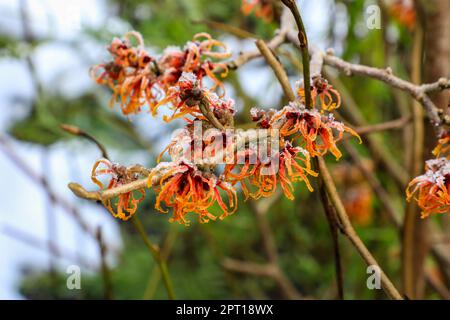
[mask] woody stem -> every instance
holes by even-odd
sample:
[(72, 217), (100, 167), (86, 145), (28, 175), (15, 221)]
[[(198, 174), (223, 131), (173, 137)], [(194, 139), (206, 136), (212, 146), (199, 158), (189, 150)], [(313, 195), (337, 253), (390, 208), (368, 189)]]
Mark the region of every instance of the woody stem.
[(216, 117), (211, 110), (211, 107), (210, 109), (209, 104), (205, 98), (203, 98), (199, 105), (200, 110), (202, 113), (213, 126), (220, 130), (224, 130), (224, 127), (219, 121)]
[(309, 60), (308, 41), (305, 29), (302, 18), (300, 14), (297, 6), (295, 0), (281, 0), (285, 6), (289, 8), (293, 15), (299, 30), (298, 33), (298, 37), (300, 45), (300, 49), (302, 58), (303, 68), (304, 85), (305, 95), (305, 103), (307, 108), (310, 108), (312, 106), (311, 102), (310, 79), (310, 67)]
[(132, 216), (132, 221), (136, 229), (144, 243), (152, 255), (154, 259), (157, 263), (161, 273), (166, 291), (169, 299), (174, 301), (175, 297), (171, 279), (168, 271), (167, 264), (161, 256), (159, 248), (153, 244), (147, 235), (142, 224), (136, 215)]
[[(381, 272), (381, 280), (384, 291), (388, 294), (391, 299), (403, 300), (403, 298), (390, 280), (380, 267), (375, 259), (360, 238), (353, 227), (347, 214), (330, 173), (323, 158), (317, 156), (315, 163), (319, 171), (321, 177), (321, 181), (326, 192), (328, 198), (335, 210), (337, 215), (337, 221), (341, 225), (340, 229), (347, 237), (368, 265), (377, 265)], [(310, 65), (307, 42), (307, 37), (299, 11), (294, 0), (281, 0), (292, 12), (299, 28), (299, 34), (298, 34), (303, 63), (303, 73), (305, 80), (305, 97), (306, 107), (310, 109), (313, 108), (308, 97), (310, 93), (309, 75), (309, 63)], [(336, 229), (337, 225), (332, 224), (332, 221), (329, 221), (332, 228)], [(326, 202), (323, 206), (327, 206)], [(327, 212), (332, 213), (331, 210)]]

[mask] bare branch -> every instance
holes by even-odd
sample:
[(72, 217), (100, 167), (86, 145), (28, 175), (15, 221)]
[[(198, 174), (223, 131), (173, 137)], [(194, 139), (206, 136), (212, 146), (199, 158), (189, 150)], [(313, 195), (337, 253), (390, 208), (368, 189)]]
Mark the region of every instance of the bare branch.
[[(282, 0), (283, 4), (291, 11), (297, 25), (298, 29), (297, 39), (298, 39), (299, 48), (301, 52), (303, 67), (303, 76), (305, 96), (305, 103), (307, 108), (309, 108), (313, 105), (311, 103), (312, 101), (310, 87), (311, 78), (310, 73), (310, 62), (308, 44), (308, 40), (305, 28), (295, 0)], [(292, 30), (288, 32), (293, 32)]]
[[(286, 7), (283, 11), (281, 18), (281, 26), (277, 33), (266, 45), (272, 50), (274, 50), (283, 44), (286, 40), (286, 35), (293, 25), (293, 20), (288, 9)], [(232, 70), (234, 70), (240, 67), (246, 63), (262, 56), (259, 50), (255, 50), (251, 51), (245, 52), (239, 54), (237, 58), (227, 63), (227, 67)], [(220, 67), (213, 71), (217, 72), (224, 71)]]
[(257, 40), (256, 45), (263, 56), (274, 72), (282, 88), (285, 95), (289, 101), (295, 101), (295, 95), (292, 89), (286, 72), (281, 64), (270, 49), (263, 40)]
[[(312, 56), (316, 55), (316, 59), (323, 58), (323, 64), (333, 67), (343, 72), (348, 76), (355, 75), (366, 76), (384, 82), (394, 88), (404, 91), (408, 93), (423, 106), (438, 137), (442, 136), (443, 130), (443, 125), (447, 124), (441, 119), (440, 115), (441, 111), (436, 107), (427, 94), (434, 91), (443, 90), (450, 88), (449, 79), (442, 78), (433, 83), (418, 85), (412, 83), (395, 76), (390, 68), (382, 69), (357, 64), (353, 64), (334, 56), (331, 50), (321, 54), (315, 52), (317, 48), (311, 46)], [(302, 47), (297, 38), (295, 32), (291, 30), (286, 35), (287, 40), (295, 45), (301, 50)], [(316, 66), (321, 64), (316, 61)], [(318, 70), (313, 71), (318, 73)]]
[(258, 36), (246, 30), (227, 24), (215, 21), (209, 20), (193, 20), (195, 21), (191, 21), (195, 24), (204, 24), (213, 29), (225, 32), (233, 35), (237, 37), (242, 39), (253, 38), (257, 39), (259, 37)]
[(275, 277), (277, 272), (276, 268), (273, 264), (267, 263), (263, 264), (237, 260), (229, 258), (225, 258), (222, 262), (222, 265), (225, 269), (236, 272), (249, 274), (257, 276), (271, 277)]
[(65, 131), (70, 134), (82, 137), (87, 139), (94, 143), (98, 147), (101, 152), (103, 158), (108, 159), (109, 159), (109, 157), (106, 149), (95, 137), (76, 126), (68, 124), (60, 124), (60, 127)]
[(363, 135), (368, 134), (384, 131), (396, 129), (401, 129), (411, 121), (411, 117), (403, 117), (398, 119), (381, 123), (370, 125), (357, 127), (355, 130), (359, 135)]
[(318, 159), (319, 169), (328, 195), (335, 209), (343, 228), (344, 233), (368, 265), (375, 265), (379, 267), (381, 271), (381, 280), (384, 291), (388, 294), (390, 298), (397, 300), (403, 300), (403, 298), (395, 287), (394, 285), (381, 268), (375, 259), (359, 237), (352, 225), (340, 198), (334, 183), (323, 158), (319, 157)]

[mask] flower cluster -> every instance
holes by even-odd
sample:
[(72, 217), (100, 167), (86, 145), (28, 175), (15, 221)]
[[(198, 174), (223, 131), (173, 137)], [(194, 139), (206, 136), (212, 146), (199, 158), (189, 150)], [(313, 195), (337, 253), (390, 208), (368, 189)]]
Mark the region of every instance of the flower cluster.
[[(145, 50), (142, 36), (138, 33), (133, 31), (126, 34), (123, 40), (114, 38), (108, 49), (113, 59), (109, 62), (97, 65), (91, 68), (91, 76), (100, 84), (109, 86), (113, 92), (111, 104), (119, 100), (122, 111), (125, 115), (139, 113), (144, 105), (148, 104), (154, 115), (162, 99), (164, 103), (173, 102), (166, 97), (173, 95), (173, 87), (183, 87), (186, 83), (179, 83), (180, 78), (184, 72), (192, 73), (199, 86), (203, 88), (203, 81), (206, 76), (215, 83), (210, 90), (214, 90), (218, 87), (223, 87), (222, 83), (218, 80), (214, 73), (218, 70), (222, 70), (222, 76), (226, 76), (227, 66), (223, 60), (230, 57), (224, 44), (205, 33), (196, 34), (193, 39), (186, 44), (183, 49), (175, 47), (167, 48), (160, 58), (153, 57)], [(131, 39), (137, 41), (137, 46), (133, 46)]]
[[(309, 191), (314, 191), (308, 178), (317, 176), (311, 165), (311, 158), (326, 155), (329, 151), (338, 160), (342, 155), (336, 144), (347, 133), (359, 137), (352, 129), (335, 120), (332, 111), (341, 105), (339, 93), (320, 76), (314, 76), (312, 89), (313, 105), (305, 107), (304, 90), (299, 88), (297, 100), (279, 110), (261, 110), (253, 107), (250, 114), (258, 129), (243, 131), (233, 130), (235, 110), (234, 101), (214, 92), (221, 84), (214, 75), (215, 70), (228, 70), (223, 62), (212, 62), (211, 58), (220, 60), (228, 57), (228, 53), (215, 51), (215, 48), (225, 46), (204, 33), (195, 36), (193, 41), (187, 43), (184, 49), (167, 49), (159, 59), (153, 58), (144, 50), (141, 35), (131, 31), (124, 40), (114, 39), (108, 49), (114, 59), (110, 62), (95, 67), (91, 70), (97, 82), (108, 85), (113, 91), (113, 101), (120, 99), (123, 114), (138, 113), (144, 104), (148, 104), (154, 116), (161, 105), (169, 105), (173, 113), (163, 119), (168, 122), (176, 118), (183, 118), (186, 124), (174, 137), (158, 158), (158, 166), (142, 174), (148, 176), (148, 184), (156, 193), (155, 209), (164, 213), (173, 212), (171, 220), (189, 225), (188, 213), (197, 213), (200, 223), (217, 219), (210, 209), (216, 204), (221, 211), (220, 219), (236, 212), (237, 206), (236, 188), (239, 183), (246, 198), (255, 199), (272, 196), (279, 185), (287, 199), (294, 200), (295, 182), (303, 182)], [(139, 177), (132, 169), (113, 164), (106, 160), (99, 160), (94, 166), (92, 176), (94, 182), (103, 190), (103, 184), (95, 177), (101, 174), (111, 174), (111, 179), (108, 188), (114, 188), (135, 181)], [(109, 199), (103, 203), (114, 216), (125, 220), (132, 216), (143, 197), (135, 199), (132, 192), (120, 194), (115, 211)], [(203, 84), (205, 76), (212, 80), (213, 85), (210, 89)], [(167, 151), (171, 162), (159, 162)], [(131, 42), (134, 37), (139, 47), (132, 46)], [(106, 165), (106, 169), (98, 169), (100, 164)], [(208, 133), (198, 136), (198, 130)], [(139, 190), (144, 197), (145, 190)], [(98, 76), (97, 70), (103, 70)]]
[[(307, 175), (318, 176), (311, 168), (310, 157), (308, 152), (300, 147), (293, 147), (290, 142), (286, 142), (283, 148), (272, 157), (268, 159), (265, 163), (258, 158), (255, 164), (251, 164), (250, 160), (254, 151), (250, 149), (245, 149), (237, 156), (244, 157), (245, 162), (236, 174), (234, 169), (237, 167), (236, 163), (226, 165), (224, 171), (224, 175), (226, 179), (234, 184), (240, 181), (243, 192), (246, 198), (258, 199), (262, 197), (268, 197), (274, 194), (278, 181), (286, 197), (292, 201), (294, 198), (293, 193), (294, 189), (292, 183), (298, 181), (303, 181), (309, 190), (314, 191), (308, 179)], [(256, 189), (251, 192), (250, 189)]]
[[(413, 198), (415, 199), (422, 210), (422, 218), (429, 216), (430, 214), (443, 213), (450, 213), (450, 132), (446, 131), (441, 135), (437, 145), (432, 152), (437, 158), (426, 161), (424, 174), (413, 179), (409, 184), (406, 191), (407, 200), (410, 201), (416, 193), (417, 196)], [(413, 186), (415, 187), (410, 191)]]
[[(131, 169), (118, 164), (113, 163), (106, 159), (101, 159), (96, 161), (92, 169), (91, 177), (92, 181), (102, 189), (105, 188), (103, 183), (97, 178), (100, 175), (110, 175), (111, 177), (107, 186), (106, 189), (116, 188), (134, 181), (138, 180), (138, 174)], [(136, 212), (138, 204), (145, 198), (145, 189), (140, 189), (141, 197), (136, 199), (133, 192), (124, 193), (119, 195), (116, 203), (113, 205), (111, 199), (104, 200), (103, 203), (110, 213), (115, 217), (125, 221), (132, 217), (135, 212)]]
[[(286, 197), (290, 200), (294, 199), (292, 182), (303, 181), (309, 190), (313, 191), (307, 175), (315, 177), (319, 175), (311, 169), (310, 158), (325, 155), (329, 150), (338, 160), (342, 155), (335, 143), (342, 139), (345, 132), (355, 136), (361, 141), (356, 132), (335, 119), (331, 112), (340, 105), (340, 94), (330, 86), (325, 79), (320, 77), (315, 79), (312, 91), (317, 94), (313, 98), (320, 97), (320, 109), (305, 109), (303, 91), (299, 89), (298, 100), (290, 103), (281, 110), (272, 109), (268, 111), (252, 108), (250, 113), (253, 120), (259, 128), (268, 130), (270, 132), (277, 130), (279, 137), (278, 146), (280, 146), (280, 151), (275, 152), (274, 156), (264, 163), (260, 161), (253, 162), (249, 159), (256, 158), (255, 150), (249, 148), (239, 151), (237, 157), (245, 160), (243, 165), (239, 166), (235, 163), (225, 165), (224, 176), (234, 184), (239, 181), (242, 187), (245, 196), (255, 199), (271, 196), (279, 183)], [(298, 147), (293, 147), (293, 143), (297, 143)]]
[(422, 175), (417, 177), (410, 182), (406, 191), (407, 198), (408, 202), (417, 193), (417, 197), (414, 198), (422, 210), (422, 219), (432, 214), (445, 213), (450, 213), (450, 161), (445, 158), (438, 158), (426, 161), (425, 170), (427, 171)]
[(343, 138), (344, 132), (347, 132), (357, 137), (361, 141), (359, 135), (353, 130), (341, 122), (335, 120), (332, 113), (324, 114), (316, 109), (307, 109), (301, 104), (297, 102), (292, 102), (279, 111), (266, 113), (253, 109), (254, 120), (259, 122), (260, 126), (266, 128), (275, 128), (280, 130), (280, 136), (286, 138), (291, 136), (298, 141), (299, 145), (306, 149), (310, 155), (312, 157), (325, 155), (328, 151), (332, 153), (338, 161), (342, 155), (336, 145), (337, 142)]
[(167, 90), (165, 98), (155, 105), (153, 109), (155, 113), (159, 106), (169, 103), (172, 103), (173, 114), (169, 117), (163, 116), (164, 119), (167, 123), (176, 118), (184, 117), (188, 115), (192, 116), (197, 119), (204, 119), (204, 115), (201, 109), (202, 106), (214, 113), (227, 112), (232, 115), (235, 113), (234, 104), (234, 100), (220, 98), (217, 94), (201, 86), (197, 76), (191, 72), (183, 72), (179, 78), (178, 82)]

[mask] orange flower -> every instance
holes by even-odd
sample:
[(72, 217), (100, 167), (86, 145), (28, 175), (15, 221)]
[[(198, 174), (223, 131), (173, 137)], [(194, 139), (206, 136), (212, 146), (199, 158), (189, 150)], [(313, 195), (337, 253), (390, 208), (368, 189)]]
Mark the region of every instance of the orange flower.
[(269, 124), (271, 128), (279, 128), (281, 137), (287, 137), (293, 135), (298, 139), (300, 145), (308, 151), (311, 157), (320, 156), (324, 156), (329, 150), (335, 157), (337, 161), (342, 155), (335, 143), (343, 138), (344, 132), (347, 132), (361, 140), (358, 134), (352, 129), (346, 126), (341, 122), (335, 120), (333, 114), (323, 115), (318, 111), (314, 109), (310, 110), (305, 109), (303, 105), (299, 105), (291, 102), (288, 106), (286, 106), (280, 111), (275, 113), (270, 119)]
[[(285, 145), (279, 153), (267, 163), (263, 163), (258, 159), (252, 155), (255, 151), (248, 149), (241, 151), (241, 156), (245, 158), (245, 163), (237, 174), (232, 171), (236, 168), (236, 163), (226, 165), (224, 171), (224, 175), (226, 179), (234, 184), (239, 181), (241, 184), (246, 199), (250, 197), (257, 200), (261, 197), (269, 197), (275, 192), (278, 180), (286, 197), (292, 201), (294, 198), (293, 194), (294, 188), (291, 182), (304, 181), (308, 189), (312, 192), (313, 189), (309, 182), (307, 175), (317, 176), (317, 173), (311, 170), (310, 158), (307, 151), (299, 147), (293, 147), (290, 142), (285, 142)], [(250, 192), (246, 182), (247, 180), (251, 187), (256, 188), (256, 191)], [(251, 158), (257, 159), (255, 164), (250, 163)]]
[[(130, 32), (125, 35), (125, 40), (114, 38), (108, 49), (113, 58), (113, 60), (105, 64), (100, 64), (91, 68), (90, 73), (97, 83), (109, 86), (113, 92), (113, 96), (110, 102), (111, 107), (115, 101), (120, 100), (122, 112), (126, 115), (139, 112), (142, 106), (147, 102), (151, 104), (155, 103), (152, 91), (153, 82), (156, 77), (153, 72), (154, 64), (154, 60), (143, 48), (143, 41), (141, 35), (136, 32)], [(138, 48), (132, 46), (130, 40), (130, 36), (136, 38), (139, 45)], [(98, 75), (98, 70), (104, 70)]]
[[(222, 84), (216, 77), (213, 72), (215, 68), (224, 70), (221, 76), (226, 77), (228, 70), (227, 64), (222, 62), (212, 62), (211, 58), (221, 60), (229, 58), (232, 54), (226, 51), (226, 46), (221, 42), (212, 38), (208, 33), (200, 33), (193, 36), (193, 41), (188, 41), (183, 50), (176, 47), (170, 47), (165, 50), (163, 55), (158, 61), (158, 66), (162, 73), (160, 80), (161, 84), (166, 88), (175, 85), (183, 72), (190, 72), (194, 73), (202, 86), (202, 81), (204, 76), (208, 77), (215, 83), (211, 90), (215, 90), (219, 86), (223, 88)], [(225, 51), (216, 51), (217, 48), (221, 48)]]
[[(149, 176), (149, 186), (156, 185), (153, 187), (157, 193), (155, 208), (164, 213), (168, 212), (167, 208), (173, 208), (173, 216), (169, 221), (171, 222), (176, 221), (188, 225), (190, 221), (186, 220), (186, 215), (190, 212), (197, 213), (201, 223), (216, 219), (216, 217), (207, 210), (216, 202), (224, 213), (218, 218), (222, 219), (236, 211), (237, 207), (237, 196), (233, 187), (228, 183), (217, 177), (211, 172), (204, 172), (198, 169), (195, 165), (191, 164), (186, 161), (181, 160), (177, 162), (165, 163), (160, 163), (152, 172)], [(228, 198), (228, 206), (223, 200), (219, 190), (225, 191)], [(160, 175), (158, 182), (155, 185), (155, 181), (156, 174)]]
[[(335, 109), (339, 108), (341, 104), (341, 98), (339, 92), (330, 85), (327, 80), (321, 77), (322, 76), (318, 76), (313, 78), (313, 83), (311, 88), (311, 92), (312, 108), (315, 104), (315, 100), (319, 97), (321, 111), (322, 110), (331, 112)], [(302, 84), (298, 86), (297, 93), (299, 97), (302, 104), (305, 104), (305, 94), (303, 85)]]
[(242, 11), (244, 15), (248, 16), (251, 12), (255, 10), (255, 16), (259, 18), (263, 19), (263, 21), (267, 23), (272, 21), (273, 17), (273, 5), (272, 0), (242, 0), (241, 11)]
[(152, 111), (155, 115), (159, 106), (169, 103), (173, 104), (170, 108), (174, 111), (170, 117), (164, 116), (163, 118), (166, 122), (170, 122), (171, 120), (189, 115), (199, 119), (205, 119), (202, 112), (200, 110), (199, 105), (203, 103), (207, 107), (211, 109), (215, 113), (219, 113), (219, 115), (225, 115), (222, 113), (227, 113), (232, 116), (235, 112), (233, 99), (220, 99), (215, 93), (208, 90), (202, 89), (196, 76), (191, 72), (183, 72), (178, 81), (177, 84), (169, 88), (167, 92), (166, 97), (153, 107)]
[(365, 183), (357, 183), (359, 184), (354, 184), (350, 187), (346, 187), (345, 191), (342, 197), (342, 201), (346, 211), (350, 219), (360, 225), (366, 225), (370, 223), (373, 213), (372, 202), (373, 198), (373, 194), (370, 187)]
[[(425, 174), (417, 177), (410, 182), (406, 191), (407, 198), (408, 202), (418, 191), (418, 195), (415, 199), (422, 210), (422, 219), (432, 214), (445, 213), (450, 213), (450, 161), (445, 158), (439, 158), (426, 161)], [(411, 192), (410, 188), (414, 186), (415, 186)]]
[[(183, 50), (176, 48), (169, 48), (165, 50), (163, 55), (158, 59), (151, 57), (143, 48), (143, 38), (138, 32), (128, 32), (123, 40), (115, 38), (107, 49), (113, 57), (112, 61), (92, 67), (90, 73), (97, 83), (109, 86), (113, 92), (113, 96), (111, 100), (111, 106), (115, 101), (120, 100), (122, 112), (126, 115), (140, 112), (142, 107), (147, 103), (154, 115), (159, 102), (163, 99), (165, 104), (171, 100), (162, 98), (172, 94), (171, 90), (173, 86), (182, 85), (178, 83), (183, 72), (192, 72), (199, 82), (199, 86), (203, 88), (203, 77), (208, 77), (215, 83), (210, 90), (214, 90), (220, 86), (223, 90), (223, 85), (214, 74), (215, 70), (223, 70), (221, 77), (226, 76), (228, 69), (226, 63), (220, 62), (215, 62), (211, 60), (222, 60), (230, 57), (230, 53), (226, 51), (217, 51), (218, 47), (226, 49), (224, 44), (214, 39), (207, 33), (196, 34), (192, 40), (185, 45)], [(131, 36), (137, 40), (139, 47), (133, 47), (130, 40)]]
[(414, 28), (416, 21), (416, 11), (414, 6), (414, 2), (411, 0), (394, 0), (394, 3), (390, 7), (390, 11), (391, 15), (395, 17), (400, 23), (405, 26), (411, 30)]
[(166, 122), (188, 115), (201, 118), (202, 114), (198, 106), (202, 101), (206, 93), (200, 87), (196, 76), (192, 73), (183, 72), (178, 81), (177, 84), (169, 88), (166, 93), (166, 97), (159, 102), (159, 103), (152, 107), (152, 112), (154, 116), (157, 112), (157, 109), (161, 106), (169, 103), (173, 104), (171, 108), (175, 112), (169, 117), (165, 116), (163, 117)]
[[(438, 141), (438, 144), (434, 149), (432, 153), (437, 157), (441, 156), (441, 155), (445, 156), (446, 154), (447, 159), (450, 159), (450, 132), (445, 132)], [(447, 154), (448, 152), (448, 156)]]
[[(92, 169), (91, 177), (92, 181), (100, 187), (100, 189), (105, 189), (103, 184), (96, 176), (108, 174), (112, 176), (107, 187), (107, 189), (115, 188), (133, 181), (137, 180), (138, 176), (126, 167), (113, 163), (106, 159), (101, 159), (96, 161)], [(114, 209), (110, 199), (103, 201), (103, 204), (114, 217), (125, 221), (129, 219), (133, 216), (137, 209), (138, 204), (145, 198), (145, 189), (140, 189), (141, 197), (137, 199), (134, 196), (133, 192), (130, 192), (119, 195), (115, 206), (117, 209), (117, 213)], [(102, 163), (106, 167), (98, 169)]]

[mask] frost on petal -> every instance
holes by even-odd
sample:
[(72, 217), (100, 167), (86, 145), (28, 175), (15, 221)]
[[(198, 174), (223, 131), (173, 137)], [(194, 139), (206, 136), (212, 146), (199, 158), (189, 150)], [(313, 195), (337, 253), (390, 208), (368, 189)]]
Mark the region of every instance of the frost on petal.
[(413, 179), (409, 184), (406, 191), (407, 200), (409, 201), (414, 198), (422, 210), (422, 217), (426, 217), (431, 214), (450, 213), (450, 161), (445, 158), (438, 158), (426, 161), (425, 170), (426, 170), (424, 174)]

